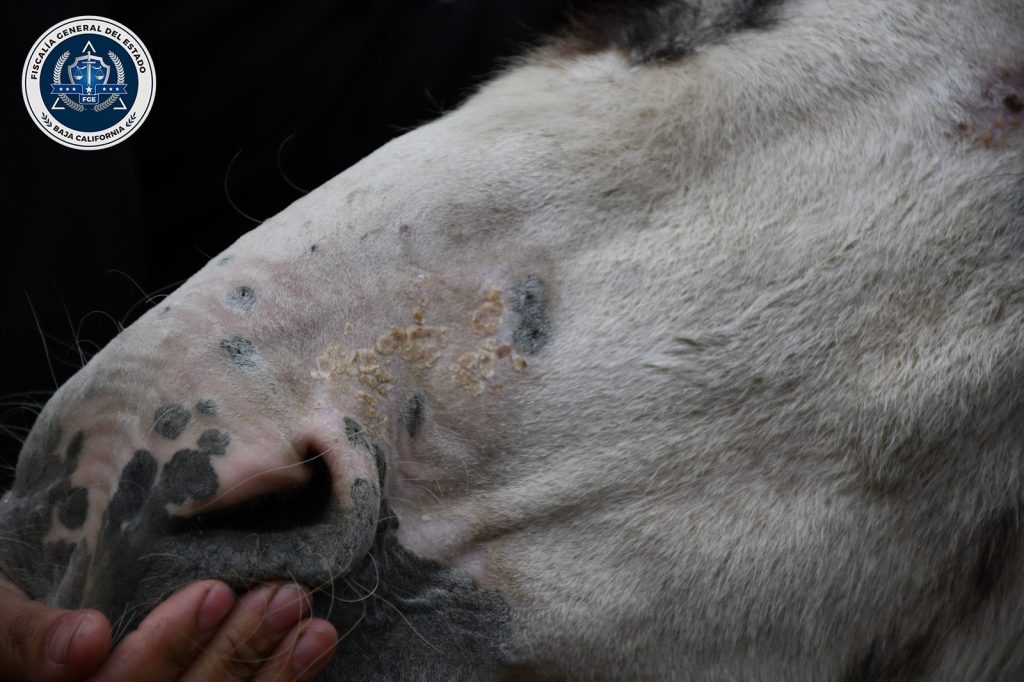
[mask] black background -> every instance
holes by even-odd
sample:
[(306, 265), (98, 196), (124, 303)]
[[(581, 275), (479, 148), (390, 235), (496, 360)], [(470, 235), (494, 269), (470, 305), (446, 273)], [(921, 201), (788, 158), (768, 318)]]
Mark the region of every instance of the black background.
[[(13, 460), (40, 404), (88, 358), (157, 299), (256, 224), (240, 212), (262, 221), (393, 137), (452, 108), (503, 61), (560, 27), (568, 2), (553, 0), (377, 0), (261, 3), (225, 0), (194, 3), (101, 2), (3, 3), (2, 101), (2, 234), (3, 292), (0, 316), (0, 491), (9, 483)], [(153, 108), (143, 126), (127, 141), (103, 151), (70, 150), (47, 138), (32, 122), (20, 95), (21, 72), (28, 50), (47, 28), (70, 17), (87, 14), (107, 17), (127, 26), (145, 42), (155, 65), (158, 86)], [(102, 190), (107, 208), (93, 209), (76, 203), (70, 185), (85, 180)]]

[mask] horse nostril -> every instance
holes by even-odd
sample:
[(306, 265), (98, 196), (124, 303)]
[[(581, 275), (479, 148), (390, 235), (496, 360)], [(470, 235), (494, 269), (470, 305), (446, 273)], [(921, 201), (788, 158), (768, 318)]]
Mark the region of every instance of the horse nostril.
[[(303, 448), (306, 457), (290, 465), (270, 470), (272, 485), (243, 486), (247, 478), (236, 478), (235, 488), (244, 487), (246, 495), (231, 494), (231, 481), (224, 483), (225, 491), (213, 499), (176, 512), (157, 533), (148, 555), (154, 557), (174, 557), (176, 580), (179, 584), (187, 579), (218, 578), (242, 588), (267, 579), (292, 578), (313, 585), (330, 582), (334, 576), (345, 574), (368, 550), (374, 538), (380, 503), (379, 486), (362, 476), (352, 477), (347, 469), (334, 470), (339, 461), (321, 456), (325, 449), (312, 442)], [(237, 477), (245, 466), (240, 462), (240, 468), (231, 470)], [(167, 565), (156, 570), (167, 571)]]
[(331, 584), (336, 577), (346, 575), (369, 551), (375, 536), (380, 506), (380, 488), (364, 476), (340, 483), (322, 449), (310, 448), (304, 460), (289, 465), (293, 476), (273, 478), (274, 485), (246, 488), (259, 493), (235, 497), (230, 504), (197, 503), (183, 514), (181, 506), (171, 515), (159, 494), (135, 523), (114, 526), (98, 545), (91, 571), (108, 578), (87, 585), (81, 603), (100, 609), (115, 619), (131, 613), (129, 625), (135, 625), (145, 612), (136, 605), (149, 602), (153, 595), (166, 595), (190, 581), (213, 578), (223, 580), (240, 591), (267, 580), (288, 579), (314, 586)]
[(241, 499), (227, 506), (219, 504), (214, 508), (198, 505), (190, 516), (172, 516), (170, 532), (174, 534), (188, 534), (203, 531), (224, 531), (240, 533), (266, 533), (283, 532), (310, 527), (323, 522), (328, 515), (332, 497), (332, 477), (324, 458), (310, 451), (300, 466), (304, 469), (302, 476), (283, 483), (284, 487)]

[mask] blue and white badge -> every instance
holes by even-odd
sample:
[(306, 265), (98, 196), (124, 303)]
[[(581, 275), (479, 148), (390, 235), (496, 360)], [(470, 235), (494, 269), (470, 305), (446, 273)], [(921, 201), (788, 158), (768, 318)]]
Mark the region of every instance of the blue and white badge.
[(37, 126), (50, 137), (63, 145), (78, 149), (102, 149), (123, 142), (140, 127), (151, 109), (155, 93), (155, 73), (152, 60), (142, 41), (126, 27), (109, 19), (93, 16), (82, 16), (63, 21), (47, 30), (32, 48), (25, 63), (23, 78), (23, 93), (26, 105)]

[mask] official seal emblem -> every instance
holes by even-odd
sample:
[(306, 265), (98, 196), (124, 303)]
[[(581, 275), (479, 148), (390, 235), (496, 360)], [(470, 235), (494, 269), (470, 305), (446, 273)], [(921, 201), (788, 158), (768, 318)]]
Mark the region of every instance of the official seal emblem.
[(63, 145), (78, 149), (102, 149), (118, 144), (132, 135), (141, 125), (151, 109), (155, 93), (155, 72), (151, 56), (138, 36), (121, 24), (106, 18), (94, 16), (80, 16), (63, 21), (48, 29), (32, 47), (26, 60), (23, 75), (23, 94), (26, 105), (36, 125), (47, 135)]

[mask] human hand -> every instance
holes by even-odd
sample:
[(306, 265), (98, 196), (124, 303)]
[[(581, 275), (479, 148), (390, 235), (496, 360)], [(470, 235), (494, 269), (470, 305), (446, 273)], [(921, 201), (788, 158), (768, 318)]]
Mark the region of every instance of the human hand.
[(12, 583), (0, 576), (0, 679), (13, 681), (68, 682), (86, 679), (103, 682), (143, 679), (150, 682), (225, 680), (261, 682), (265, 680), (296, 681), (312, 679), (330, 659), (337, 641), (336, 629), (324, 619), (306, 618), (309, 610), (308, 592), (292, 583), (269, 583), (236, 598), (231, 589), (217, 581), (201, 581), (184, 587), (160, 604), (111, 652), (111, 627), (105, 615), (93, 610), (68, 611), (32, 601)]

